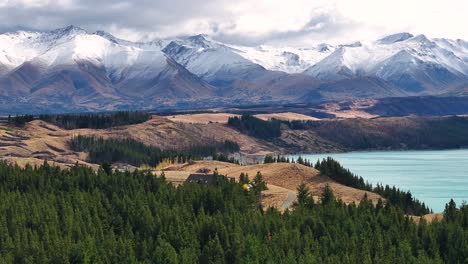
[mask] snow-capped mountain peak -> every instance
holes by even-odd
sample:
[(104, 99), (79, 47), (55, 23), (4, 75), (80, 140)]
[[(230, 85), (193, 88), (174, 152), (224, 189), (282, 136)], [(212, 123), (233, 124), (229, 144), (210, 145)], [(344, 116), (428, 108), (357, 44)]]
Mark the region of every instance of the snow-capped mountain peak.
[(378, 43), (383, 44), (392, 44), (397, 42), (404, 41), (413, 37), (414, 36), (410, 33), (406, 32), (402, 32), (400, 33), (392, 34), (378, 40)]
[(187, 41), (194, 46), (198, 47), (207, 48), (211, 47), (212, 45), (212, 41), (208, 39), (208, 35), (204, 34), (197, 34), (199, 35), (190, 36), (186, 38)]
[(79, 27), (77, 27), (73, 25), (69, 25), (69, 26), (61, 28), (56, 29), (49, 32), (50, 34), (59, 36), (59, 37), (67, 35), (71, 35), (86, 34), (87, 32), (87, 31)]
[(468, 82), (468, 42), (464, 40), (434, 39), (405, 32), (390, 35), (375, 41), (365, 41), (339, 45), (322, 44), (305, 47), (247, 46), (227, 44), (203, 34), (169, 39), (158, 39), (147, 42), (133, 42), (118, 38), (104, 31), (89, 32), (74, 25), (46, 32), (19, 31), (0, 34), (0, 98), (14, 94), (25, 96), (30, 92), (43, 89), (60, 93), (65, 86), (71, 94), (74, 89), (87, 87), (79, 92), (108, 93), (115, 97), (122, 93), (131, 96), (166, 93), (166, 87), (174, 87), (170, 94), (188, 96), (201, 93), (197, 90), (223, 92), (237, 95), (248, 94), (257, 97), (260, 90), (264, 99), (275, 100), (274, 96), (293, 88), (298, 97), (307, 90), (312, 98), (319, 92), (306, 89), (316, 89), (318, 83), (323, 83), (322, 90), (331, 85), (339, 92), (347, 91), (348, 84), (369, 96), (381, 96), (379, 87), (385, 87), (384, 95), (421, 94), (440, 94), (446, 87), (461, 87)]
[(109, 40), (115, 43), (120, 43), (118, 42), (122, 40), (117, 38), (116, 37), (109, 33), (105, 31), (99, 30), (95, 32), (94, 33), (94, 34), (100, 36)]

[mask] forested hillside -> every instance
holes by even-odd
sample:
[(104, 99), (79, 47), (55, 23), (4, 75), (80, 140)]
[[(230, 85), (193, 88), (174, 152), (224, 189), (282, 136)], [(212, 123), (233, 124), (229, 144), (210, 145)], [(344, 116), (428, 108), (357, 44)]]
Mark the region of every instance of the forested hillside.
[(243, 115), (240, 117), (235, 116), (229, 118), (227, 125), (233, 127), (241, 132), (254, 137), (262, 139), (271, 139), (279, 137), (281, 134), (281, 122), (278, 120), (273, 120), (265, 121), (250, 115)]
[(37, 168), (27, 167), (23, 169), (1, 162), (0, 168), (0, 258), (3, 263), (464, 263), (468, 257), (468, 206), (462, 205), (458, 209), (452, 201), (446, 207), (444, 219), (440, 222), (414, 224), (398, 207), (378, 203), (375, 208), (369, 201), (363, 200), (358, 206), (344, 204), (335, 200), (330, 188), (325, 189), (321, 202), (313, 201), (307, 188), (299, 188), (299, 200), (294, 210), (281, 213), (273, 209), (256, 209), (254, 193), (243, 189), (241, 185), (219, 175), (211, 186), (188, 183), (175, 187), (164, 180), (164, 176), (157, 177), (145, 172), (94, 172), (89, 168), (77, 166), (65, 171), (47, 164)]
[(233, 141), (215, 142), (208, 145), (201, 145), (193, 146), (183, 151), (173, 150), (169, 149), (163, 150), (154, 146), (150, 146), (138, 141), (131, 139), (107, 139), (95, 137), (83, 136), (78, 136), (71, 139), (69, 143), (70, 147), (73, 151), (83, 152), (87, 152), (89, 155), (88, 161), (92, 163), (103, 164), (105, 163), (110, 164), (117, 162), (123, 162), (135, 166), (146, 165), (155, 166), (165, 160), (184, 163), (192, 159), (199, 159), (210, 156), (215, 160), (235, 162), (233, 159), (228, 159), (226, 155), (239, 150), (239, 145)]

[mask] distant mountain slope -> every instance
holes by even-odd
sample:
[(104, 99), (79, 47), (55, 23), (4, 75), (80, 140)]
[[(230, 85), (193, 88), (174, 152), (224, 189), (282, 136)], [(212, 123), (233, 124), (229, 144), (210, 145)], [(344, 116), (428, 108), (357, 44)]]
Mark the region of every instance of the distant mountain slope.
[(468, 79), (468, 65), (466, 57), (468, 53), (464, 42), (441, 39), (430, 40), (424, 35), (413, 36), (407, 32), (391, 35), (377, 41), (363, 44), (359, 43), (341, 46), (328, 56), (303, 72), (320, 79), (329, 81), (353, 78), (360, 76), (378, 77), (408, 92), (417, 94), (440, 93), (444, 88), (461, 83)]
[(8, 46), (8, 41), (0, 43), (5, 48), (3, 52), (16, 55), (4, 58), (1, 62), (7, 69), (0, 78), (0, 97), (9, 98), (21, 97), (24, 101), (34, 104), (46, 105), (60, 103), (65, 109), (69, 106), (81, 106), (91, 109), (112, 109), (120, 105), (131, 105), (137, 101), (144, 101), (146, 105), (154, 105), (164, 100), (175, 100), (199, 97), (208, 97), (212, 95), (214, 87), (209, 85), (180, 65), (161, 51), (159, 45), (151, 43), (146, 44), (136, 43), (120, 40), (102, 32), (90, 33), (75, 27), (68, 27), (63, 29), (41, 33), (20, 32), (1, 36), (17, 44)]
[(6, 108), (13, 111), (87, 111), (165, 107), (173, 108), (268, 103), (291, 103), (366, 98), (398, 97), (420, 95), (462, 96), (467, 94), (468, 72), (468, 44), (465, 40), (429, 39), (423, 35), (414, 36), (409, 33), (397, 33), (372, 42), (359, 42), (343, 45), (322, 44), (304, 48), (261, 46), (257, 47), (247, 47), (223, 43), (202, 35), (142, 42), (133, 42), (117, 38), (104, 31), (88, 32), (78, 27), (71, 26), (46, 32), (19, 31), (0, 34), (0, 111), (4, 113)]

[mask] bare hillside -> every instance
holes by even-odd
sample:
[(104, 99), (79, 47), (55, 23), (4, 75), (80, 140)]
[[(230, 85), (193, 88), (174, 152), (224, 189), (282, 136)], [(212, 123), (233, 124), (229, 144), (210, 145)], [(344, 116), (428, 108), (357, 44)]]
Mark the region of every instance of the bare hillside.
[[(190, 165), (187, 164), (169, 167), (164, 171), (169, 180), (173, 180), (179, 182), (183, 181), (189, 174), (197, 172), (201, 169), (209, 169), (211, 172), (217, 169), (220, 174), (237, 179), (241, 173), (247, 173), (252, 180), (257, 172), (261, 172), (262, 176), (269, 186), (274, 186), (270, 191), (283, 197), (286, 202), (289, 193), (295, 194), (297, 186), (303, 182), (307, 184), (315, 198), (320, 197), (327, 183), (332, 189), (337, 197), (347, 203), (359, 203), (366, 193), (373, 202), (376, 202), (381, 196), (377, 194), (360, 190), (342, 185), (327, 177), (320, 176), (320, 172), (314, 169), (300, 164), (280, 163), (274, 163), (242, 166), (229, 163), (208, 161), (200, 161)], [(278, 197), (272, 199), (277, 203)], [(264, 194), (268, 197), (269, 193), (268, 191)], [(266, 203), (270, 202), (267, 198)]]

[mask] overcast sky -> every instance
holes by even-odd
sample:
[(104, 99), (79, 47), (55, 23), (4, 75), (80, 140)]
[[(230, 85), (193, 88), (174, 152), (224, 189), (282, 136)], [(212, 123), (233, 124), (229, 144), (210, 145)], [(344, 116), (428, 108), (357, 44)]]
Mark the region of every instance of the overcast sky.
[(132, 40), (142, 40), (205, 33), (216, 39), (236, 44), (252, 45), (265, 44), (302, 46), (319, 42), (339, 43), (375, 39), (387, 34), (406, 31), (416, 34), (425, 34), (430, 37), (439, 37), (468, 39), (468, 0), (128, 0), (124, 1), (114, 0), (0, 0), (0, 31), (9, 31), (20, 29), (50, 30), (72, 24), (91, 31), (102, 29), (122, 38)]

